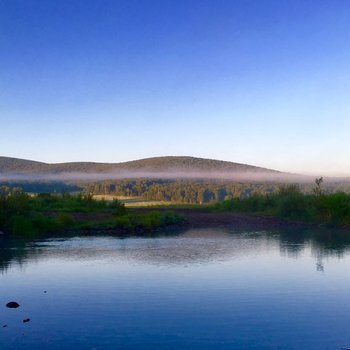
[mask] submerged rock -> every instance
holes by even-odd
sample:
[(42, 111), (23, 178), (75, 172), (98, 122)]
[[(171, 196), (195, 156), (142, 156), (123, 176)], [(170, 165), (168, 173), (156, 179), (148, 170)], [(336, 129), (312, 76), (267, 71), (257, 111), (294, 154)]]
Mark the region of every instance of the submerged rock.
[(30, 321), (30, 318), (26, 318), (28, 319), (24, 319), (23, 322), (24, 323), (26, 323)]
[(5, 324), (4, 326), (3, 324), (3, 328), (5, 328), (9, 326)]
[(6, 305), (6, 307), (11, 308), (18, 308), (20, 306), (17, 302), (11, 301), (12, 302), (8, 302)]

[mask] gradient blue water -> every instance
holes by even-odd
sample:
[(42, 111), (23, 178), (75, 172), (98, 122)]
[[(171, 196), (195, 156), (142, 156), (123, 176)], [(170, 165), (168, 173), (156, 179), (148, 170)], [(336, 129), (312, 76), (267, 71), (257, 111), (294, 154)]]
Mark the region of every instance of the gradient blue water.
[[(348, 244), (331, 245), (306, 237), (291, 239), (278, 232), (234, 232), (222, 229), (191, 230), (178, 235), (148, 238), (78, 237), (63, 239), (51, 239), (20, 246), (16, 244), (2, 245), (1, 253), (0, 298), (0, 349), (237, 349), (339, 349), (350, 345), (350, 260)], [(12, 300), (18, 301), (21, 306), (17, 309), (7, 309), (4, 304)], [(28, 317), (32, 319), (27, 324), (21, 321)]]

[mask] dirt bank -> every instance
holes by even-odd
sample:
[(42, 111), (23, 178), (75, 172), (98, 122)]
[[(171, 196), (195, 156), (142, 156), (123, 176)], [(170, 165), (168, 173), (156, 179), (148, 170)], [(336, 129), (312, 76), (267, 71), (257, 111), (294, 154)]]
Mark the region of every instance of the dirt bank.
[(288, 226), (289, 227), (305, 227), (310, 225), (300, 222), (291, 222), (276, 218), (258, 216), (250, 214), (226, 212), (214, 212), (208, 210), (175, 208), (152, 208), (139, 208), (132, 210), (137, 212), (162, 211), (171, 211), (180, 214), (186, 218), (187, 224), (191, 228), (227, 226), (258, 229), (279, 228)]

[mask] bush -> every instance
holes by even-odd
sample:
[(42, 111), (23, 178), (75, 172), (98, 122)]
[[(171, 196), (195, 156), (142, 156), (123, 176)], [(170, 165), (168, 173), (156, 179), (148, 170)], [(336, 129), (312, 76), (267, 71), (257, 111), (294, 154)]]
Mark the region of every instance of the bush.
[(332, 194), (319, 196), (315, 201), (316, 215), (317, 219), (324, 222), (328, 223), (341, 224), (350, 224), (350, 195), (340, 192)]
[(175, 213), (171, 212), (165, 212), (160, 215), (161, 224), (164, 226), (174, 225), (183, 223), (185, 221), (183, 217)]
[(148, 214), (142, 217), (141, 216), (140, 226), (143, 228), (148, 229), (157, 228), (161, 226), (161, 220), (159, 212), (152, 212)]
[(125, 215), (126, 211), (126, 209), (125, 205), (116, 199), (114, 199), (109, 205), (109, 207), (113, 210), (113, 214), (117, 216), (120, 215)]
[(125, 230), (130, 231), (134, 230), (136, 226), (136, 224), (134, 220), (133, 221), (131, 216), (125, 215), (126, 216), (122, 216), (118, 217), (115, 221), (115, 225), (117, 228), (121, 228)]
[(278, 194), (275, 195), (277, 215), (282, 217), (289, 218), (297, 219), (302, 218), (306, 218), (308, 210), (306, 196), (302, 194), (297, 186), (293, 185), (281, 188)]
[(58, 227), (62, 228), (66, 228), (71, 226), (74, 225), (75, 222), (73, 217), (72, 216), (72, 215), (65, 213), (60, 213), (56, 219), (56, 222), (58, 226)]
[(11, 221), (11, 233), (15, 235), (32, 235), (38, 232), (37, 231), (37, 230), (30, 219), (22, 216), (14, 216)]

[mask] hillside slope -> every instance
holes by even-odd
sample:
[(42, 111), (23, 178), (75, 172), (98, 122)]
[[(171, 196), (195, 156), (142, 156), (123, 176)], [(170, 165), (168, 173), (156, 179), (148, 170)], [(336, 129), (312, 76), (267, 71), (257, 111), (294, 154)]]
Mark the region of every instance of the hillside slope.
[(22, 159), (7, 157), (0, 156), (0, 173), (19, 172), (26, 171), (37, 170), (41, 167), (46, 165), (45, 163), (34, 161)]
[(205, 172), (241, 172), (273, 174), (279, 174), (277, 171), (259, 167), (243, 164), (217, 160), (191, 157), (186, 157), (169, 156), (165, 157), (157, 157), (119, 163), (104, 163), (82, 162), (60, 163), (52, 164), (28, 160), (6, 157), (0, 157), (0, 174), (23, 174), (28, 173), (33, 174), (37, 173), (46, 174), (76, 173), (97, 174), (113, 172), (114, 173), (124, 173), (129, 172), (144, 173), (179, 172), (177, 173), (196, 172), (200, 173)]

